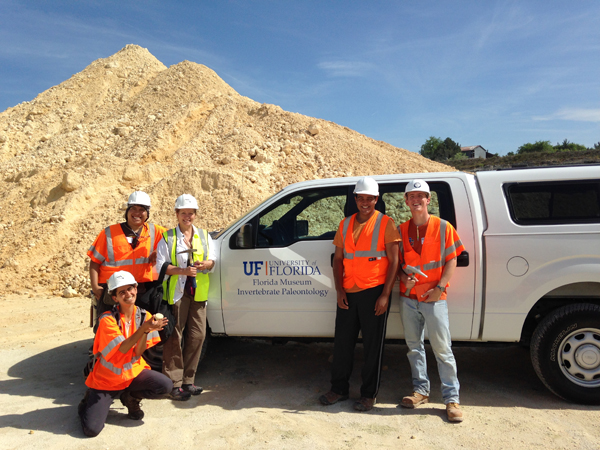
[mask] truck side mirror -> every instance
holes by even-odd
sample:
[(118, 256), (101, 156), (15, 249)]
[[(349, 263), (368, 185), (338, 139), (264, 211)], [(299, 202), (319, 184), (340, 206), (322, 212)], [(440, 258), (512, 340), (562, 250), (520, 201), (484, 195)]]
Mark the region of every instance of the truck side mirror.
[(296, 235), (297, 237), (301, 237), (308, 236), (309, 228), (308, 224), (308, 220), (297, 220), (296, 223)]
[(463, 251), (457, 258), (457, 267), (468, 267), (469, 265), (469, 254), (467, 251)]
[(237, 248), (252, 248), (252, 224), (248, 223), (241, 226), (240, 230), (236, 234), (236, 244)]

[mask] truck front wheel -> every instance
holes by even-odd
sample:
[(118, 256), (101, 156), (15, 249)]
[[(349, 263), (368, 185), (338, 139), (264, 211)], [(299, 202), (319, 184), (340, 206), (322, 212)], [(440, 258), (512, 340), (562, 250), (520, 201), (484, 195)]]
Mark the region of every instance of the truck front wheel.
[(562, 307), (554, 311), (544, 318), (535, 331), (532, 338), (530, 351), (533, 366), (538, 376), (548, 389), (563, 399), (584, 404), (600, 404), (600, 305), (579, 303)]

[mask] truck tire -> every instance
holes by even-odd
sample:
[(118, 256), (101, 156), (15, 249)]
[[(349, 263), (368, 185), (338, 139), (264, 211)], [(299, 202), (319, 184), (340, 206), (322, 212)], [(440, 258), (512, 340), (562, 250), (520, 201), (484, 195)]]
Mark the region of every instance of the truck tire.
[(544, 318), (534, 332), (530, 348), (532, 364), (538, 376), (548, 389), (558, 396), (566, 400), (582, 404), (600, 404), (600, 305), (584, 303), (579, 303), (562, 307), (554, 311)]
[[(163, 355), (163, 344), (161, 343), (148, 349), (143, 353), (143, 357), (151, 368), (153, 370), (161, 372), (162, 371)], [(210, 330), (207, 326), (207, 332), (203, 344), (200, 357), (199, 364), (202, 362), (206, 355), (209, 344), (211, 337)]]

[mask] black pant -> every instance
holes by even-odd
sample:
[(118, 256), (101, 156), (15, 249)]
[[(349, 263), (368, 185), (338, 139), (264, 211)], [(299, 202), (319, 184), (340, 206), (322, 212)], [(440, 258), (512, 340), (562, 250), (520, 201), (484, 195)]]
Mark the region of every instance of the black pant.
[(353, 367), (354, 351), (359, 332), (362, 331), (364, 355), (365, 359), (362, 374), (361, 397), (375, 398), (379, 389), (385, 336), (389, 307), (385, 313), (379, 316), (375, 316), (375, 307), (376, 301), (383, 291), (384, 285), (383, 285), (361, 291), (347, 294), (349, 309), (337, 308), (334, 344), (334, 352), (331, 383), (333, 392), (339, 395), (349, 395), (349, 381)]
[[(113, 400), (121, 395), (126, 390), (98, 390), (89, 388), (87, 393), (85, 407), (80, 415), (84, 434), (90, 437), (95, 437), (102, 431), (111, 405)], [(170, 379), (161, 373), (145, 369), (135, 378), (127, 389), (135, 398), (157, 399), (162, 397), (173, 389), (173, 385)]]

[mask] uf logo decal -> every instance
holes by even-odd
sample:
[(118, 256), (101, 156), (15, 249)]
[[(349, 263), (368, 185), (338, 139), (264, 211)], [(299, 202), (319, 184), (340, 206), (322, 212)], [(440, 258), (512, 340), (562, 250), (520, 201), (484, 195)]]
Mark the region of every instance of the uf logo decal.
[(259, 272), (259, 271), (262, 267), (264, 263), (263, 261), (244, 261), (243, 263), (244, 267), (244, 271), (245, 275), (250, 276), (255, 275), (253, 276), (258, 276)]

